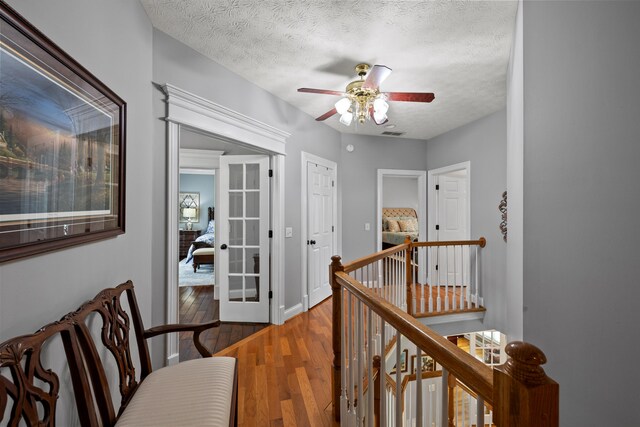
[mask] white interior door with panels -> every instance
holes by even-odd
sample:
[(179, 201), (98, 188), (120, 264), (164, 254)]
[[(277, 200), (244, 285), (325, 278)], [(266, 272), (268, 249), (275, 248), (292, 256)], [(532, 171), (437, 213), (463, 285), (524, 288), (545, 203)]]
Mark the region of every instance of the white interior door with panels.
[(303, 192), (302, 203), (302, 233), (303, 245), (306, 245), (306, 253), (303, 257), (303, 310), (307, 310), (332, 295), (329, 278), (329, 266), (331, 262), (331, 257), (337, 253), (337, 190), (336, 183), (337, 167), (336, 163), (307, 153), (302, 153), (302, 188)]
[[(438, 241), (470, 240), (470, 162), (466, 162), (435, 170), (429, 172), (429, 240)], [(431, 274), (435, 275), (434, 280), (441, 285), (452, 285), (469, 284), (469, 251), (467, 246), (458, 247), (450, 246), (439, 248), (431, 258)]]
[(219, 233), (216, 239), (216, 267), (219, 271), (220, 301), (220, 320), (242, 322), (269, 322), (269, 157), (260, 155), (253, 156), (221, 156), (219, 174), (220, 192), (222, 200), (216, 212)]
[(331, 257), (334, 253), (334, 233), (335, 227), (333, 219), (333, 191), (335, 183), (334, 170), (320, 165), (308, 163), (307, 170), (307, 189), (308, 199), (307, 229), (308, 289), (309, 307), (312, 307), (331, 295), (331, 290), (329, 279), (328, 267), (331, 262)]

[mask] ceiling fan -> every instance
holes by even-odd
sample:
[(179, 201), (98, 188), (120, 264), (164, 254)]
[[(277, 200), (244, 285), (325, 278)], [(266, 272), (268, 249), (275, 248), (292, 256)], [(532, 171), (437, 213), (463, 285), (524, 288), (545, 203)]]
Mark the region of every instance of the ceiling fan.
[(368, 118), (378, 125), (385, 124), (388, 120), (386, 113), (390, 107), (386, 101), (417, 102), (431, 102), (435, 97), (433, 93), (402, 92), (380, 92), (379, 85), (393, 72), (389, 67), (382, 65), (371, 66), (363, 63), (356, 66), (355, 70), (360, 78), (348, 84), (344, 92), (330, 90), (306, 88), (299, 88), (298, 92), (335, 95), (342, 97), (331, 110), (315, 119), (319, 121), (323, 121), (336, 114), (341, 114), (340, 122), (349, 127), (355, 116), (360, 124), (364, 124)]

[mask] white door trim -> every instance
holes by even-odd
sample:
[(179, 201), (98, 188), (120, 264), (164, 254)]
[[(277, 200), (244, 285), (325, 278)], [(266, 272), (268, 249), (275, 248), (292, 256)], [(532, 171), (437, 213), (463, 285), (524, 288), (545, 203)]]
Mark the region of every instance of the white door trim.
[(466, 194), (467, 198), (466, 209), (466, 240), (470, 239), (471, 233), (471, 216), (470, 212), (471, 200), (471, 195), (470, 191), (471, 187), (471, 170), (470, 161), (464, 162), (428, 171), (428, 232), (427, 237), (429, 241), (435, 240), (435, 220), (437, 215), (436, 206), (435, 179), (436, 176), (461, 170), (466, 170), (467, 178), (467, 185)]
[(307, 162), (312, 162), (318, 165), (333, 169), (335, 176), (335, 185), (332, 190), (333, 208), (333, 221), (335, 229), (333, 236), (333, 243), (334, 252), (338, 251), (338, 211), (337, 202), (338, 172), (337, 163), (303, 151), (301, 153), (301, 227), (300, 236), (301, 248), (305, 248), (302, 252), (302, 270), (301, 275), (302, 303), (302, 311), (306, 311), (309, 309), (308, 290), (308, 280), (307, 273), (308, 265), (306, 251), (307, 244), (306, 243), (308, 230), (307, 223), (307, 209), (308, 203), (307, 180), (307, 170), (306, 168)]
[(418, 241), (425, 241), (427, 236), (425, 232), (427, 224), (426, 219), (427, 214), (426, 193), (426, 185), (427, 172), (418, 170), (379, 169), (378, 168), (377, 174), (376, 231), (376, 247), (378, 251), (382, 250), (382, 219), (383, 197), (383, 177), (392, 177), (409, 178), (414, 177), (418, 179), (418, 218), (419, 234)]
[[(167, 110), (167, 197), (167, 217), (166, 288), (167, 292), (166, 323), (179, 323), (178, 294), (178, 267), (177, 262), (179, 237), (178, 230), (179, 154), (180, 127), (185, 126), (217, 136), (222, 136), (270, 154), (274, 170), (273, 201), (271, 209), (272, 227), (274, 238), (272, 255), (272, 283), (273, 299), (270, 310), (272, 323), (282, 324), (284, 311), (284, 250), (281, 239), (276, 236), (284, 236), (284, 160), (286, 140), (290, 134), (166, 83), (162, 88), (166, 96)], [(169, 365), (179, 362), (179, 334), (167, 334), (166, 361)]]

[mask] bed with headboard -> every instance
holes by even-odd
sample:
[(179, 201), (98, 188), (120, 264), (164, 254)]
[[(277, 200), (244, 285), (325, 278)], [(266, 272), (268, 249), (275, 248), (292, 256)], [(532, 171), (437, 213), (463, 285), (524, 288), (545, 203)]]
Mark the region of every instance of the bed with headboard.
[(185, 264), (189, 264), (193, 256), (193, 252), (198, 249), (203, 248), (213, 248), (215, 244), (215, 207), (208, 207), (207, 211), (208, 213), (208, 218), (207, 227), (195, 240), (191, 245), (188, 252)]
[(406, 236), (409, 236), (412, 241), (417, 241), (419, 233), (417, 213), (414, 208), (382, 208), (382, 245), (384, 249), (404, 243)]

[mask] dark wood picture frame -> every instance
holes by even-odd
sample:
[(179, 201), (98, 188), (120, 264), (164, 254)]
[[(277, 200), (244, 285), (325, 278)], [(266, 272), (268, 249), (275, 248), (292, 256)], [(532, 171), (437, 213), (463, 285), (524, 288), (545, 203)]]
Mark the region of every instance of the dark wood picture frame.
[(125, 165), (126, 103), (116, 94), (4, 2), (0, 1), (0, 78), (3, 84), (0, 88), (0, 263), (118, 235), (125, 233)]

